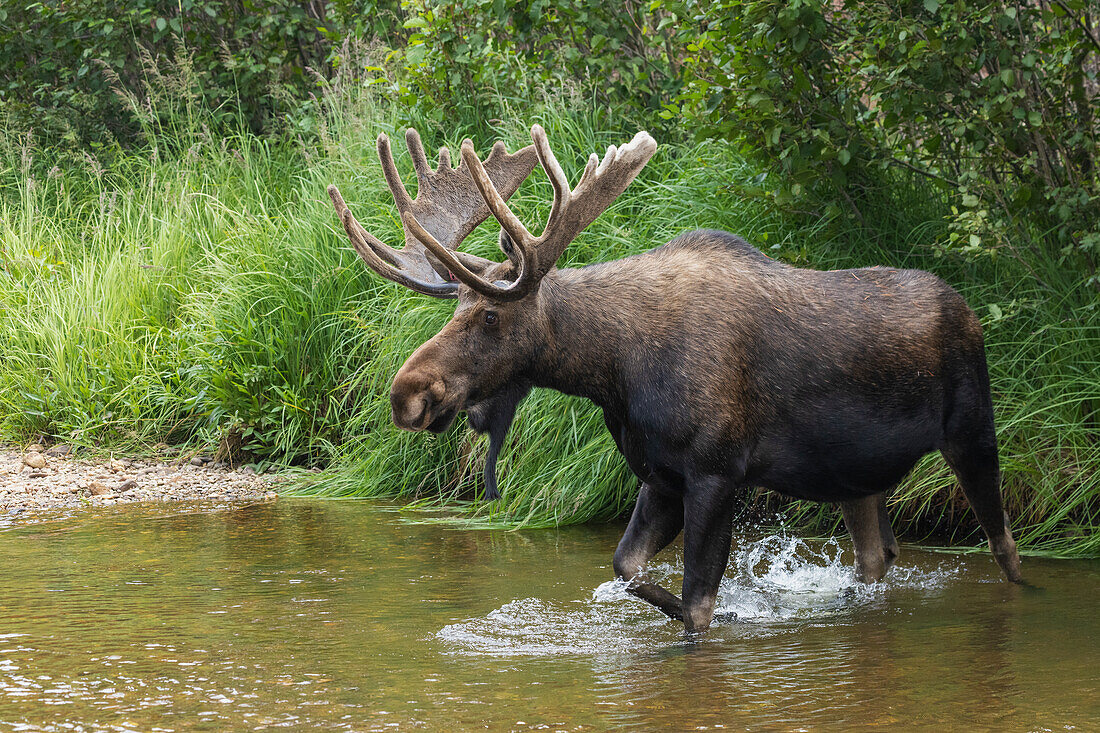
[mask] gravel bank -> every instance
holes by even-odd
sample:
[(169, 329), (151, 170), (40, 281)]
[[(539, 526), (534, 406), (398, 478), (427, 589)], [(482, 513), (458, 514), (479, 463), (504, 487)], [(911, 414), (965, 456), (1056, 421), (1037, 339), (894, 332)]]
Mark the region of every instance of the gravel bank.
[(73, 457), (67, 446), (61, 445), (46, 450), (34, 444), (25, 450), (0, 449), (0, 516), (23, 518), (63, 510), (116, 505), (121, 503), (189, 501), (242, 502), (270, 501), (278, 498), (273, 488), (276, 478), (271, 476), (258, 476), (249, 468), (232, 470), (200, 458), (188, 459), (121, 459), (81, 460)]

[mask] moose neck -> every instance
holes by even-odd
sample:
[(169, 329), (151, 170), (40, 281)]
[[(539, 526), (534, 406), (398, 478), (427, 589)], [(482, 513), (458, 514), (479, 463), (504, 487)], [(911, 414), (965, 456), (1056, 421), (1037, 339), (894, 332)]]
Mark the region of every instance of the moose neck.
[(594, 265), (585, 268), (556, 270), (548, 274), (541, 284), (537, 299), (546, 329), (545, 346), (537, 353), (529, 375), (534, 384), (589, 399), (606, 410), (621, 411), (625, 406), (623, 365), (638, 342), (634, 332), (640, 325), (632, 316), (629, 295), (614, 287), (615, 273), (609, 268)]

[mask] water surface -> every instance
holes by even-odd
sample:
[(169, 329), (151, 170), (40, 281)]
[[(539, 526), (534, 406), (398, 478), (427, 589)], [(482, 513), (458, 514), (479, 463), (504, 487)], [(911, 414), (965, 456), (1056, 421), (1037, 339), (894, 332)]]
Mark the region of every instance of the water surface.
[[(791, 537), (746, 535), (737, 540), (719, 603), (727, 619), (698, 643), (685, 642), (681, 627), (629, 596), (611, 579), (610, 559), (622, 526), (593, 526), (522, 532), (467, 531), (407, 522), (399, 512), (355, 501), (284, 500), (233, 510), (120, 507), (0, 532), (0, 730), (265, 730), (279, 728), (330, 730), (892, 730), (1100, 730), (1100, 563), (1025, 559), (1025, 575), (1039, 590), (1005, 585), (988, 554), (959, 557), (907, 548), (886, 582), (868, 589), (853, 582), (848, 543), (805, 543)], [(656, 573), (675, 588), (683, 565), (675, 547), (660, 556)]]

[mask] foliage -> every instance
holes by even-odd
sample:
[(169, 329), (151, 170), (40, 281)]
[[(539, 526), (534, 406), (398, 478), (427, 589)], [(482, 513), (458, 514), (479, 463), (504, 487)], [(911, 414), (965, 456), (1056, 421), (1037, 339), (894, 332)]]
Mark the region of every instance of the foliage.
[(403, 7), (409, 16), (403, 26), (410, 31), (404, 52), (404, 62), (409, 75), (405, 90), (411, 100), (423, 105), (427, 114), (439, 118), (454, 101), (469, 105), (485, 104), (477, 95), (512, 94), (517, 89), (532, 85), (547, 88), (597, 79), (596, 96), (599, 101), (622, 107), (624, 102), (639, 111), (655, 111), (676, 96), (680, 89), (679, 50), (674, 44), (676, 16), (663, 10), (663, 3), (626, 2), (608, 3), (597, 0), (573, 0), (522, 2), (499, 0), (460, 0), (446, 3), (435, 0), (405, 0)]
[[(0, 69), (0, 100), (18, 127), (34, 127), (43, 140), (93, 144), (107, 134), (124, 141), (137, 130), (131, 112), (144, 111), (166, 122), (181, 111), (158, 105), (154, 94), (165, 82), (180, 81), (208, 109), (233, 118), (239, 114), (256, 132), (275, 114), (296, 111), (299, 98), (314, 85), (307, 69), (325, 69), (331, 41), (337, 36), (331, 25), (359, 9), (381, 16), (379, 3), (367, 2), (365, 7), (326, 1), (302, 3), (291, 0), (136, 0), (127, 1), (71, 0), (64, 2), (16, 2), (0, 5), (0, 52), (7, 61)], [(187, 74), (162, 75), (165, 59), (175, 59), (178, 66), (186, 66)], [(137, 97), (139, 108), (135, 110), (128, 97)]]
[[(1081, 283), (1095, 263), (1096, 61), (1075, 3), (1018, 7), (1012, 25), (1005, 6), (846, 4), (664, 0), (616, 5), (577, 0), (529, 5), (489, 0), (378, 2), (244, 5), (207, 1), (101, 6), (79, 1), (0, 7), (0, 48), (17, 61), (0, 71), (0, 344), (0, 438), (51, 438), (116, 449), (164, 441), (197, 445), (233, 439), (255, 460), (333, 467), (308, 488), (315, 493), (387, 497), (457, 508), (465, 520), (483, 525), (540, 526), (619, 516), (637, 489), (590, 404), (538, 390), (522, 407), (502, 458), (502, 503), (476, 502), (484, 446), (461, 425), (441, 436), (402, 433), (389, 425), (388, 382), (404, 358), (447, 320), (452, 304), (423, 298), (370, 275), (347, 246), (323, 190), (338, 182), (363, 224), (385, 240), (399, 241), (400, 226), (374, 156), (375, 136), (415, 125), (429, 146), (504, 139), (512, 149), (526, 143), (532, 121), (546, 126), (567, 171), (575, 177), (585, 154), (623, 140), (663, 109), (662, 149), (630, 189), (569, 248), (566, 264), (603, 261), (645, 249), (700, 225), (735, 231), (789, 263), (823, 268), (886, 264), (934, 270), (962, 291), (985, 322), (1008, 501), (1024, 549), (1069, 555), (1098, 554), (1100, 309)], [(898, 488), (892, 509), (906, 533), (950, 532), (956, 541), (976, 542), (975, 525), (943, 460), (931, 456)], [(536, 172), (511, 201), (532, 223), (547, 216), (550, 185)], [(784, 504), (795, 522), (825, 531), (836, 525), (836, 511), (818, 505)], [(492, 227), (482, 227), (468, 242), (478, 255), (498, 256)], [(367, 34), (369, 43), (333, 42), (347, 31)], [(1013, 257), (943, 257), (946, 250)]]
[(789, 200), (811, 191), (819, 202), (845, 202), (859, 213), (867, 188), (880, 179), (882, 169), (903, 168), (930, 178), (951, 195), (950, 230), (944, 244), (964, 252), (994, 254), (1001, 250), (1014, 255), (1042, 240), (1095, 283), (1100, 249), (1100, 78), (1100, 44), (1093, 11), (1081, 0), (1048, 3), (911, 1), (906, 3), (805, 0), (721, 0), (693, 17), (705, 30), (686, 47), (691, 54), (685, 61), (690, 80), (681, 107), (673, 106), (668, 114), (683, 114), (701, 125), (700, 134), (747, 141), (749, 152), (779, 167), (783, 177), (775, 192)]
[[(161, 128), (158, 138), (102, 167), (93, 158), (37, 176), (51, 162), (46, 149), (9, 149), (0, 159), (0, 341), (6, 345), (0, 373), (0, 436), (21, 441), (45, 435), (88, 446), (127, 448), (161, 441), (202, 445), (233, 437), (254, 460), (332, 466), (308, 487), (315, 493), (384, 497), (457, 508), (466, 521), (482, 525), (541, 526), (615, 517), (628, 509), (636, 487), (593, 407), (582, 401), (539, 390), (522, 406), (502, 457), (503, 502), (477, 502), (484, 445), (460, 424), (442, 436), (404, 433), (389, 424), (388, 382), (404, 358), (446, 321), (454, 304), (420, 296), (371, 275), (348, 246), (323, 191), (335, 181), (367, 228), (386, 241), (399, 241), (401, 229), (374, 155), (374, 137), (413, 123), (431, 145), (457, 146), (460, 134), (441, 135), (381, 86), (360, 83), (375, 57), (359, 58), (322, 86), (316, 138), (306, 142), (266, 140), (246, 130), (219, 139), (205, 134), (201, 113), (192, 125)], [(1013, 259), (972, 262), (935, 257), (946, 208), (935, 188), (898, 181), (864, 206), (880, 225), (873, 232), (836, 221), (806, 223), (739, 195), (759, 174), (731, 144), (707, 142), (665, 144), (629, 190), (569, 248), (566, 264), (603, 261), (649, 248), (693, 227), (735, 230), (785, 261), (804, 266), (839, 267), (883, 263), (932, 269), (958, 287), (985, 318), (1009, 505), (1025, 548), (1065, 554), (1096, 553), (1097, 498), (1100, 494), (1100, 444), (1096, 443), (1100, 317), (1074, 289), (1054, 258), (1035, 256), (1029, 263), (1049, 286), (1043, 288)], [(455, 117), (450, 129), (471, 130), (479, 149), (500, 136), (514, 149), (527, 141), (529, 122), (546, 126), (568, 174), (576, 177), (587, 153), (623, 139), (613, 128), (622, 113), (565, 93), (519, 113), (501, 99), (494, 129), (479, 133), (479, 119)], [(977, 542), (974, 522), (941, 459), (923, 463), (898, 491), (892, 509), (905, 533), (954, 530), (956, 541)], [(552, 194), (548, 181), (538, 172), (511, 199), (522, 218), (544, 220)], [(828, 530), (837, 520), (833, 509), (798, 504), (787, 512), (804, 526)], [(484, 256), (497, 256), (494, 226), (474, 232), (467, 248)], [(399, 154), (398, 166), (411, 177), (408, 157)]]

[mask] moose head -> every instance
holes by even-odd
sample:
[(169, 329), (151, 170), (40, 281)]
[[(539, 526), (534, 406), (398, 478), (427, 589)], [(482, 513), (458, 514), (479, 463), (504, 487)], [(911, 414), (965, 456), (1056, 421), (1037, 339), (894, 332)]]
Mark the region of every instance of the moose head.
[[(540, 125), (533, 126), (531, 133), (534, 144), (509, 155), (500, 141), (483, 162), (468, 138), (462, 142), (460, 166), (453, 170), (448, 149), (441, 148), (437, 169), (430, 169), (419, 135), (411, 128), (405, 136), (418, 181), (417, 199), (411, 199), (398, 174), (386, 135), (378, 137), (378, 156), (404, 226), (406, 243), (402, 251), (389, 247), (367, 232), (354, 218), (335, 185), (328, 191), (355, 250), (376, 273), (422, 294), (459, 300), (454, 316), (436, 336), (419, 347), (398, 371), (391, 388), (392, 420), (405, 430), (441, 432), (449, 428), (458, 413), (467, 410), (473, 430), (491, 435), (485, 476), (486, 498), (496, 498), (495, 461), (518, 405), (533, 385), (527, 372), (553, 336), (553, 327), (539, 303), (540, 287), (570, 242), (621, 194), (654, 153), (657, 144), (646, 132), (639, 132), (628, 145), (609, 147), (602, 161), (593, 153), (576, 187), (571, 189)], [(532, 171), (537, 160), (548, 174), (554, 191), (551, 213), (541, 235), (533, 236), (505, 202)], [(458, 250), (462, 242), (491, 213), (501, 226), (500, 246), (507, 259), (500, 263)]]

